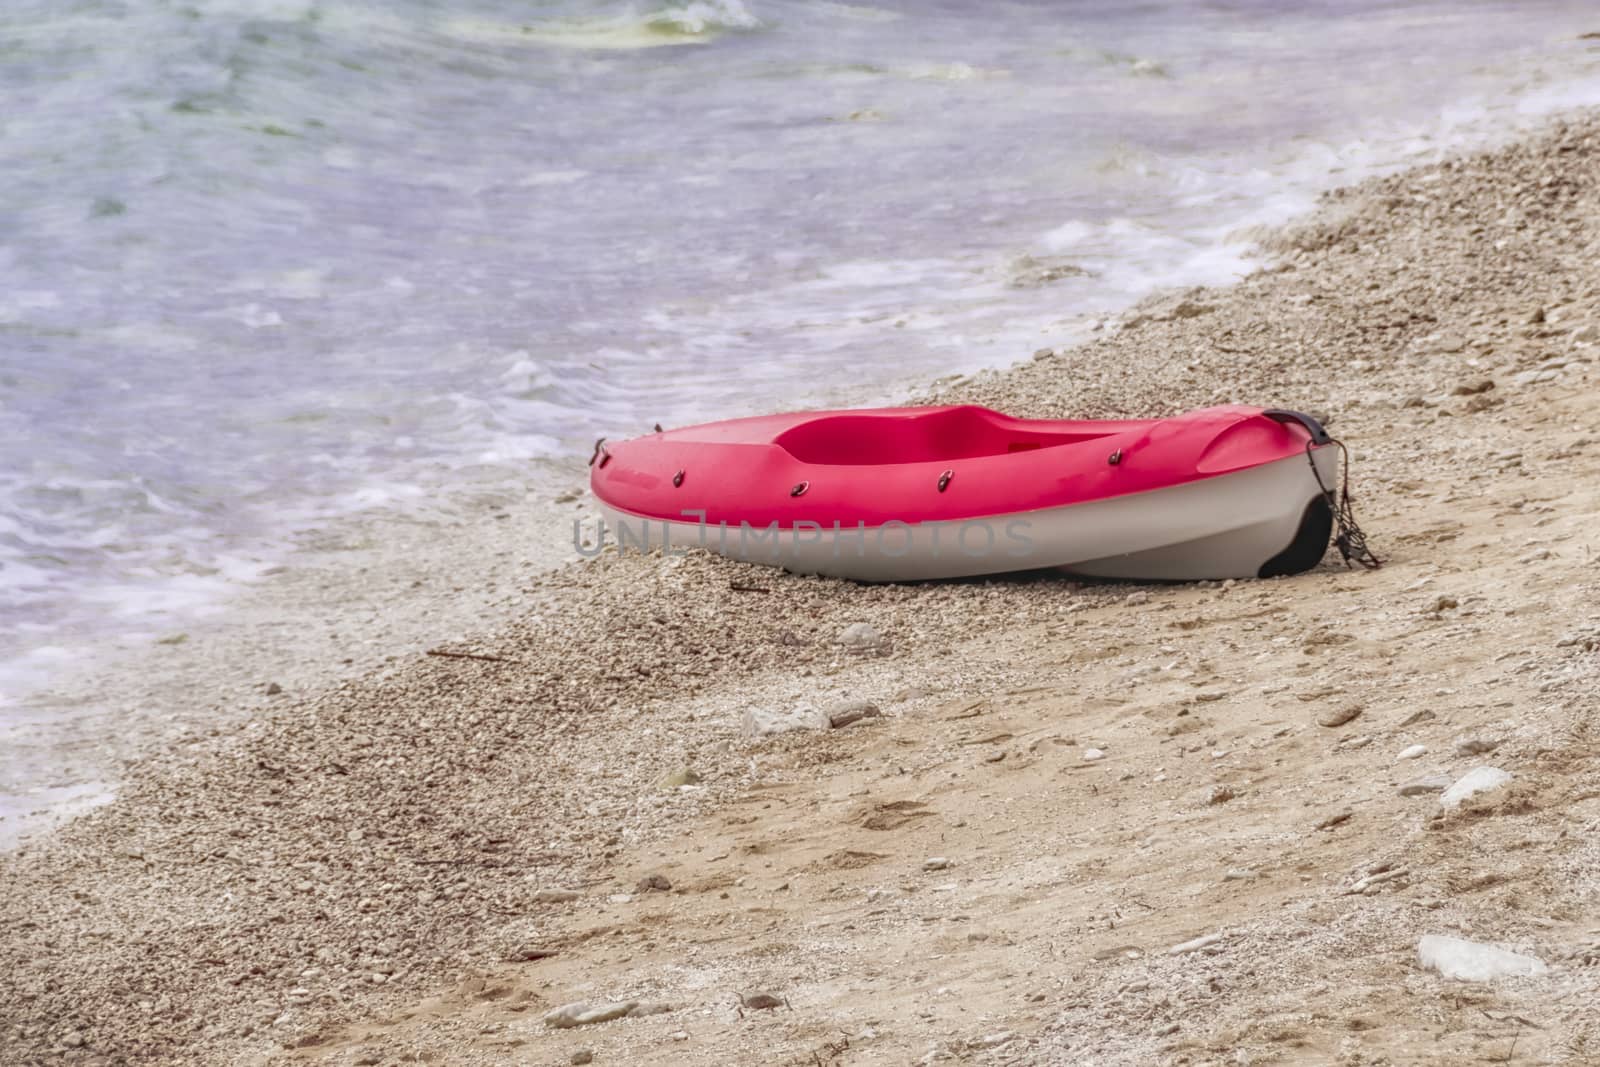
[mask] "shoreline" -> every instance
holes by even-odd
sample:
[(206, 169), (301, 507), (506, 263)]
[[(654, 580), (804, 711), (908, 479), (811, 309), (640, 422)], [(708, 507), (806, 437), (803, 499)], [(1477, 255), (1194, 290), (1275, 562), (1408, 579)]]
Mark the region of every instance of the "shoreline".
[[(530, 478), (531, 495), (518, 499), (490, 492), (456, 502), (456, 511), (481, 510), (482, 515), (456, 519), (357, 513), (290, 539), (298, 544), (259, 581), (237, 586), (206, 610), (175, 618), (158, 638), (154, 616), (141, 619), (148, 649), (120, 639), (112, 655), (98, 654), (83, 640), (61, 648), (62, 655), (90, 662), (68, 667), (46, 688), (30, 690), (8, 708), (24, 725), (7, 726), (8, 762), (0, 776), (17, 787), (0, 796), (0, 852), (114, 796), (121, 771), (156, 751), (267, 711), (284, 700), (284, 692), (267, 699), (264, 690), (275, 684), (292, 697), (380, 667), (455, 628), (514, 618), (516, 595), (477, 597), (511, 559), (520, 570), (544, 570), (572, 560), (566, 531), (544, 511), (546, 502), (576, 490), (586, 507), (586, 474), (571, 459), (546, 462), (558, 481)], [(1592, 81), (1569, 55), (1562, 76), (1540, 90), (1520, 90), (1516, 105), (1469, 119), (1445, 110), (1434, 127), (1398, 141), (1392, 129), (1376, 140), (1381, 149), (1355, 169), (1368, 181), (1410, 165), (1431, 166), (1439, 152), (1491, 150), (1546, 121), (1549, 108), (1588, 95)], [(816, 395), (840, 406), (899, 402), (907, 393), (925, 399), (940, 390), (970, 390), (1014, 368), (989, 356), (983, 369), (954, 372), (925, 384), (908, 371), (864, 401), (837, 384)], [(1076, 311), (1041, 328), (1040, 341), (1052, 351), (1081, 347), (1135, 313), (1136, 303), (1118, 308)], [(1216, 248), (1258, 269), (1267, 253), (1252, 245), (1276, 228), (1252, 223), (1235, 228)], [(410, 583), (441, 573), (460, 575), (444, 595), (425, 601), (408, 595)], [(1316, 188), (1302, 177), (1284, 179), (1296, 199)], [(452, 554), (430, 551), (439, 537), (470, 545)], [(421, 543), (429, 548), (427, 564), (413, 564), (406, 556)], [(1330, 142), (1338, 158), (1366, 137)], [(1343, 164), (1330, 173), (1346, 181)]]
[[(530, 572), (541, 573), (574, 558), (567, 523), (592, 511), (587, 500), (570, 498), (580, 484), (578, 470), (563, 470), (560, 484), (541, 484), (517, 502), (486, 498), (476, 523), (386, 515), (356, 516), (323, 529), (270, 569), (268, 579), (236, 589), (223, 606), (203, 616), (185, 619), (164, 638), (93, 660), (54, 685), (24, 698), (17, 708), (31, 713), (29, 725), (12, 727), (6, 779), (19, 789), (0, 803), (0, 853), (114, 797), (121, 772), (166, 747), (193, 743), (350, 677), (384, 670), (401, 659), (483, 625), (486, 618), (510, 618), (520, 600), (516, 585)], [(72, 791), (66, 802), (21, 801), (41, 790)]]
[[(1450, 1052), (1498, 1050), (1520, 1032), (1521, 1053), (1555, 1059), (1600, 1035), (1592, 1018), (1546, 1012), (1553, 996), (1592, 1004), (1600, 976), (1586, 969), (1582, 824), (1593, 817), (1594, 748), (1582, 725), (1597, 670), (1583, 643), (1597, 425), (1589, 392), (1600, 353), (1600, 120), (1591, 111), (1510, 146), (1363, 182), (1271, 239), (1274, 261), (1234, 286), (1161, 295), (1134, 307), (1107, 337), (926, 393), (1032, 416), (1157, 415), (1228, 399), (1326, 411), (1353, 449), (1360, 516), (1390, 566), (1372, 576), (1324, 564), (1303, 578), (1228, 585), (1130, 587), (1012, 579), (931, 587), (857, 587), (710, 559), (607, 558), (533, 577), (521, 616), (465, 642), (512, 664), (408, 658), (150, 756), (113, 802), (0, 859), (8, 922), (3, 1040), (38, 1061), (347, 1062), (428, 1052), (455, 1062), (560, 1062), (579, 1045), (603, 1048), (603, 1062), (777, 1062), (852, 1041), (867, 1063), (925, 1054), (988, 1062), (1066, 1062), (1092, 1047), (1107, 1063), (1204, 1062), (1233, 1048), (1404, 1056), (1445, 1041)], [(1484, 1010), (1538, 1019), (1538, 1031), (1470, 1023), (1444, 981), (1415, 968), (1415, 933), (1421, 929), (1513, 944), (1552, 961), (1552, 976), (1477, 989)], [(864, 699), (880, 706), (883, 720), (817, 736), (742, 737), (744, 710)], [(1482, 762), (1507, 767), (1519, 784), (1452, 815), (1429, 793), (1399, 796), (1393, 774), (1459, 774)], [(546, 1011), (576, 1000), (663, 1001), (665, 1013), (568, 1032), (543, 1025)], [(772, 987), (794, 1005), (770, 1027), (734, 1017), (726, 990)], [(836, 643), (853, 622), (875, 626), (886, 643), (862, 656)], [(1337, 727), (1317, 722), (1332, 703), (1361, 709)], [(1432, 753), (1400, 764), (1395, 752), (1419, 743)], [(766, 594), (732, 592), (757, 574)], [(664, 787), (682, 769), (701, 782)]]

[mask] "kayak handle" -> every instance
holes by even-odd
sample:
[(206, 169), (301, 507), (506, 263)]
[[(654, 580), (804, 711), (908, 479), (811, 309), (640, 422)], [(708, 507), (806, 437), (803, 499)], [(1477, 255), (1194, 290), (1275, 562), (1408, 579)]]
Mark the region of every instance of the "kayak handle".
[(1306, 429), (1310, 436), (1312, 445), (1319, 446), (1330, 444), (1333, 440), (1319, 421), (1312, 416), (1301, 412), (1284, 409), (1264, 409), (1261, 414), (1281, 423), (1296, 422)]

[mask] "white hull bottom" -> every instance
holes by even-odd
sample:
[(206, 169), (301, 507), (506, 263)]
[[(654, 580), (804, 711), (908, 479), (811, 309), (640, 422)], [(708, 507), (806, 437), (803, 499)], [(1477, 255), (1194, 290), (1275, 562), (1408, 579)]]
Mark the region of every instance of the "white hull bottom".
[[(667, 521), (618, 512), (602, 503), (606, 527), (603, 540), (625, 551), (702, 548), (736, 559), (869, 583), (958, 578), (1039, 569), (1058, 569), (1093, 577), (1156, 580), (1252, 578), (1294, 543), (1311, 504), (1322, 495), (1305, 456), (1298, 455), (1245, 470), (1158, 490), (1068, 506), (952, 522), (832, 528), (806, 524), (790, 529), (706, 525), (688, 514), (683, 521)], [(1336, 449), (1324, 447), (1313, 453), (1324, 484), (1334, 485)], [(1326, 535), (1311, 548), (1318, 559), (1326, 545)], [(1314, 566), (1315, 558), (1295, 569)]]

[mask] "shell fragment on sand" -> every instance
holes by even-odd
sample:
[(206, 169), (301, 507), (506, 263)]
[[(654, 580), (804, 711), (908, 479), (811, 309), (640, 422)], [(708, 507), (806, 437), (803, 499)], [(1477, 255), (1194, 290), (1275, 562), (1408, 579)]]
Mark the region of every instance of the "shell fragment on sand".
[(1221, 932), (1217, 932), (1192, 939), (1173, 946), (1167, 950), (1169, 955), (1184, 955), (1207, 949), (1220, 942), (1223, 936)]
[(601, 1023), (621, 1018), (632, 1012), (639, 1005), (635, 1000), (596, 1004), (577, 1002), (558, 1007), (544, 1016), (545, 1025), (555, 1029), (566, 1029)]
[(670, 772), (659, 780), (658, 787), (664, 790), (673, 790), (698, 785), (703, 781), (702, 776), (691, 768), (683, 767)]

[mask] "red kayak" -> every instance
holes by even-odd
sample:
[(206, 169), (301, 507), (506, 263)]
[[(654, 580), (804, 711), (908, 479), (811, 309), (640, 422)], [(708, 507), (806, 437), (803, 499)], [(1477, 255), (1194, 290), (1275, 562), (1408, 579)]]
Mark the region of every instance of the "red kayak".
[(610, 525), (605, 535), (623, 550), (696, 547), (788, 569), (868, 581), (900, 581), (1058, 568), (1085, 575), (1140, 579), (1240, 578), (1298, 573), (1319, 563), (1330, 541), (1336, 445), (1314, 418), (1295, 412), (1239, 406), (1214, 407), (1167, 419), (1099, 421), (1017, 419), (976, 405), (795, 413), (738, 419), (661, 432), (618, 443), (599, 442), (591, 462), (591, 485)]

